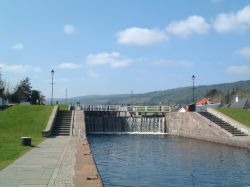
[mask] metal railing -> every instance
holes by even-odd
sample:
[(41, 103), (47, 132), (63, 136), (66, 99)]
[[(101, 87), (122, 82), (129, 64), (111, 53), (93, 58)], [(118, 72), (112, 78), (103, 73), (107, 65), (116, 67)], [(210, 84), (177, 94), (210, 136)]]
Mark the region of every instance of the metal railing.
[(112, 112), (110, 111), (121, 112), (146, 112), (150, 113), (163, 112), (171, 112), (171, 107), (169, 106), (129, 106), (111, 105), (83, 105), (82, 107), (84, 111), (107, 111)]

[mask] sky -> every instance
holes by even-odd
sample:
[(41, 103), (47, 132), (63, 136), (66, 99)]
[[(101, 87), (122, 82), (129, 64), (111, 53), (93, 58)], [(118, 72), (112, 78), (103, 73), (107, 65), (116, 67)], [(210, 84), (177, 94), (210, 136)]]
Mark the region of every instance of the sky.
[(70, 0), (39, 0), (35, 1), (27, 0), (0, 0), (0, 71), (8, 86), (13, 90), (18, 82), (26, 77), (30, 77), (33, 88), (41, 91), (47, 98), (51, 98), (51, 70), (54, 69), (54, 98), (64, 98), (67, 90), (68, 97), (72, 97), (93, 94), (120, 94), (141, 93), (187, 86), (192, 86), (192, 74), (196, 76), (195, 85), (201, 85), (231, 82), (250, 79), (250, 0), (175, 0), (171, 1), (161, 0)]

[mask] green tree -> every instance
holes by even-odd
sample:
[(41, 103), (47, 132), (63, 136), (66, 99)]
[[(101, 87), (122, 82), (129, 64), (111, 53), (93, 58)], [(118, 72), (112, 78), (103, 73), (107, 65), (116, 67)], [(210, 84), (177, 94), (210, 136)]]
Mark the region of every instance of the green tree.
[(221, 92), (216, 89), (213, 89), (209, 91), (206, 95), (208, 97), (213, 98), (221, 95)]
[(25, 102), (31, 102), (31, 96), (32, 90), (31, 90), (32, 88), (30, 80), (27, 76), (25, 79), (21, 80), (19, 84), (17, 86), (13, 95), (13, 101), (18, 102), (16, 103)]
[(38, 105), (43, 104), (45, 97), (46, 96), (43, 96), (41, 92), (38, 90), (32, 90), (31, 95), (31, 104), (37, 104)]

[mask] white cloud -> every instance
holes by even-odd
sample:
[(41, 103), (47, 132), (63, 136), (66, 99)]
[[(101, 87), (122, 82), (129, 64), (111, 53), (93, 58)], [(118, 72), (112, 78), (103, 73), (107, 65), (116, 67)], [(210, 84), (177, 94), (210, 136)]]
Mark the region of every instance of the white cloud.
[(237, 53), (243, 57), (249, 59), (250, 59), (250, 47), (246, 47), (242, 48), (235, 52)]
[(96, 65), (100, 65), (107, 64), (111, 66), (109, 67), (116, 68), (121, 67), (125, 67), (129, 65), (134, 62), (135, 62), (135, 60), (129, 59), (122, 57), (120, 53), (116, 52), (109, 53), (103, 52), (104, 53), (91, 54), (86, 57), (86, 62), (87, 64)]
[(120, 61), (116, 61), (112, 63), (111, 62), (111, 67), (114, 68), (125, 67), (132, 63), (132, 60), (122, 60)]
[(183, 66), (187, 67), (188, 66), (192, 66), (193, 64), (194, 63), (184, 60), (173, 60), (161, 59), (153, 62), (155, 63), (153, 64), (160, 64), (172, 66)]
[(72, 70), (73, 69), (77, 69), (81, 67), (80, 65), (72, 63), (62, 63), (56, 66), (59, 68), (64, 69), (68, 69)]
[(250, 73), (250, 67), (248, 66), (231, 66), (227, 68), (226, 71), (226, 72), (234, 74), (239, 74)]
[(18, 73), (36, 72), (37, 72), (37, 73), (42, 71), (40, 67), (34, 67), (27, 65), (14, 65), (0, 64), (0, 68), (3, 72)]
[(250, 29), (250, 5), (247, 6), (235, 13), (234, 12), (226, 14), (226, 13), (219, 14), (216, 18), (213, 25), (215, 30), (219, 32), (231, 32), (235, 31), (237, 32), (241, 31), (241, 32), (246, 30), (249, 29)]
[(99, 75), (99, 74), (92, 70), (89, 70), (87, 73), (88, 76), (91, 77), (98, 77)]
[(109, 53), (103, 52), (104, 53), (92, 54), (88, 55), (86, 59), (86, 63), (89, 64), (106, 64), (110, 63), (114, 61), (118, 58), (120, 57), (120, 53), (116, 52)]
[(24, 45), (21, 43), (18, 43), (14, 44), (12, 47), (11, 45), (11, 49), (16, 50), (20, 50), (24, 49)]
[(187, 19), (179, 21), (175, 21), (169, 24), (166, 29), (169, 33), (185, 38), (191, 35), (192, 34), (203, 34), (207, 33), (210, 26), (203, 17), (202, 17), (194, 15), (193, 16), (189, 16)]
[(122, 44), (131, 45), (139, 45), (144, 46), (162, 42), (166, 40), (167, 40), (167, 35), (163, 32), (159, 30), (155, 29), (140, 28), (136, 27), (131, 27), (133, 28), (128, 28), (117, 33), (118, 41), (118, 43)]
[(72, 25), (66, 24), (68, 25), (64, 25), (64, 33), (70, 35), (74, 33), (75, 33), (75, 27)]

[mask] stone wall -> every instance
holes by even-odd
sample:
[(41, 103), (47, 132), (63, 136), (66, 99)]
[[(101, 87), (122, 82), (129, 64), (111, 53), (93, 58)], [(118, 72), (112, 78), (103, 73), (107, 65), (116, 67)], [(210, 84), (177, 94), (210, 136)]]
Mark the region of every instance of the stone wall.
[(206, 118), (195, 112), (189, 112), (187, 113), (167, 113), (166, 116), (166, 125), (167, 133), (171, 135), (175, 135), (202, 140), (219, 143), (242, 147), (246, 147), (250, 148), (250, 140), (249, 136), (245, 137), (238, 137), (232, 136), (232, 134), (223, 129)]

